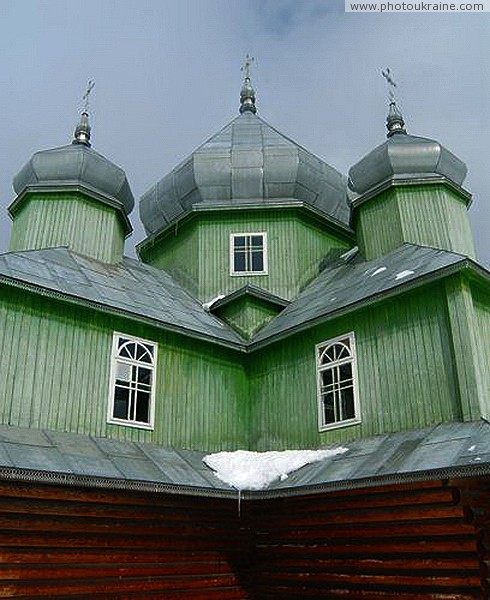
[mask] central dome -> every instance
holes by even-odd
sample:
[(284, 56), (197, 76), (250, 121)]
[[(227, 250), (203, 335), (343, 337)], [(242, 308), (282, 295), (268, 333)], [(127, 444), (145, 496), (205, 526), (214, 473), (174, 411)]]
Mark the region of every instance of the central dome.
[(326, 216), (345, 225), (349, 224), (349, 211), (346, 178), (336, 170), (279, 132), (249, 110), (242, 113), (218, 133), (202, 145), (177, 167), (164, 177), (143, 195), (140, 202), (140, 216), (148, 235), (152, 235), (192, 210), (196, 203), (211, 206), (267, 205), (280, 201), (300, 201)]

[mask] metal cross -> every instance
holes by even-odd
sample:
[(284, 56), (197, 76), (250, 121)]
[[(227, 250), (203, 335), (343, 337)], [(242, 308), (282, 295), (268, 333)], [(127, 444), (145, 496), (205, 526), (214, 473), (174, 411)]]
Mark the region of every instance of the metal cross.
[(95, 85), (95, 81), (93, 80), (89, 80), (88, 83), (87, 89), (85, 93), (82, 98), (83, 103), (84, 101), (83, 112), (88, 112), (89, 104), (89, 96), (91, 92)]
[(246, 58), (244, 64), (241, 68), (241, 71), (245, 73), (244, 74), (245, 78), (248, 79), (250, 78), (250, 67), (255, 60), (252, 56), (251, 58), (247, 53)]
[(389, 100), (392, 101), (395, 99), (394, 88), (397, 88), (397, 85), (392, 76), (391, 70), (388, 66), (385, 71), (381, 71), (382, 75), (385, 79), (388, 85), (388, 92)]

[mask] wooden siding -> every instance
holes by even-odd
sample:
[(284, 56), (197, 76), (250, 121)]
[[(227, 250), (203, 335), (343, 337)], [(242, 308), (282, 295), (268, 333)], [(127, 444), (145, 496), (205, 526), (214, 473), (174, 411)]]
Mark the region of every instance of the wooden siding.
[(115, 209), (109, 207), (98, 201), (90, 199), (79, 193), (69, 193), (35, 194), (25, 199), (21, 208), (14, 218), (9, 251), (36, 249), (60, 246), (67, 246), (74, 251), (108, 263), (118, 262), (123, 254), (125, 236), (120, 217)]
[[(255, 442), (257, 450), (312, 447), (336, 441), (343, 441), (393, 431), (416, 428), (461, 418), (461, 407), (456, 385), (448, 326), (448, 317), (443, 288), (434, 285), (384, 302), (290, 337), (252, 355), (250, 369), (252, 404), (256, 407)], [(351, 331), (355, 332), (359, 379), (359, 390), (362, 424), (319, 433), (317, 421), (317, 397), (315, 363), (315, 345)]]
[[(318, 274), (321, 261), (332, 249), (346, 249), (352, 245), (347, 239), (330, 232), (327, 226), (321, 226), (316, 222), (299, 216), (298, 210), (278, 209), (263, 210), (247, 210), (200, 214), (181, 228), (163, 238), (150, 249), (144, 249), (144, 261), (168, 271), (183, 285), (202, 301), (208, 301), (220, 294), (227, 294), (249, 283), (259, 286), (283, 298), (291, 299)], [(230, 276), (230, 233), (267, 232), (268, 254), (268, 275)], [(180, 237), (173, 240), (171, 235)]]
[(481, 402), (488, 402), (483, 396), (479, 354), (480, 350), (477, 339), (479, 335), (476, 329), (475, 314), (470, 286), (460, 275), (455, 275), (446, 281), (445, 285), (451, 334), (452, 349), (461, 407), (461, 415), (464, 420), (477, 420), (482, 413)]
[(180, 228), (178, 226), (159, 243), (145, 248), (144, 255), (144, 262), (168, 272), (186, 289), (195, 297), (199, 297), (199, 266), (205, 260), (205, 256), (199, 257), (199, 234), (197, 221), (193, 221)]
[(481, 415), (490, 418), (490, 300), (488, 291), (475, 286), (471, 287), (474, 315), (474, 333), (475, 339), (478, 374), (480, 378), (480, 401)]
[[(397, 485), (301, 497), (255, 502), (250, 509), (250, 519), (255, 538), (254, 560), (251, 566), (254, 596), (262, 600), (307, 598), (342, 598), (372, 600), (397, 597), (407, 600), (463, 600), (488, 598), (488, 571), (482, 539), (483, 532), (488, 533), (488, 491), (478, 487), (474, 490), (462, 490), (455, 485), (446, 485), (442, 482)], [(472, 510), (471, 505), (479, 502), (486, 507)]]
[(124, 600), (134, 598), (177, 600), (188, 598), (194, 600), (244, 600), (249, 598), (242, 581), (246, 577), (250, 543), (249, 533), (239, 518), (236, 503), (224, 500), (165, 495), (60, 488), (19, 483), (0, 482), (0, 598), (56, 598)]
[[(11, 288), (4, 288), (0, 308), (0, 380), (2, 384), (1, 422), (13, 425), (83, 433), (137, 441), (149, 441), (168, 446), (209, 450), (216, 449), (232, 449), (249, 446), (250, 406), (248, 400), (248, 385), (240, 355), (212, 345), (78, 307), (39, 297)], [(155, 421), (154, 431), (107, 424), (113, 330), (155, 341), (159, 346), (158, 358)]]
[(261, 299), (248, 296), (244, 296), (224, 306), (216, 311), (216, 315), (226, 322), (245, 338), (249, 339), (277, 315), (280, 309)]
[(474, 258), (475, 254), (474, 243), (465, 200), (447, 186), (439, 185), (421, 186), (423, 185), (394, 187), (382, 193), (377, 197), (365, 202), (358, 207), (356, 217), (357, 222), (356, 229), (361, 252), (368, 260), (385, 254), (405, 242), (435, 247), (461, 253)]

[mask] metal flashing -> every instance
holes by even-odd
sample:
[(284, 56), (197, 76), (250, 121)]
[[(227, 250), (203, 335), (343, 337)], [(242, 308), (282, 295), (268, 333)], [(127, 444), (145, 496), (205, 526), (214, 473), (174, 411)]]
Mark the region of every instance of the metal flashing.
[[(199, 496), (237, 498), (238, 491), (219, 480), (203, 462), (204, 452), (166, 448), (149, 443), (130, 442), (71, 433), (42, 430), (0, 425), (0, 479), (12, 481), (25, 481), (46, 484)], [(259, 500), (292, 496), (316, 494), (345, 489), (361, 489), (390, 484), (416, 483), (420, 481), (485, 476), (490, 475), (490, 460), (488, 436), (490, 430), (487, 423), (480, 421), (444, 423), (422, 429), (390, 433), (343, 443), (347, 451), (307, 465), (289, 474), (287, 478), (277, 480), (264, 490), (239, 492), (243, 500)], [(45, 453), (58, 458), (45, 463)]]

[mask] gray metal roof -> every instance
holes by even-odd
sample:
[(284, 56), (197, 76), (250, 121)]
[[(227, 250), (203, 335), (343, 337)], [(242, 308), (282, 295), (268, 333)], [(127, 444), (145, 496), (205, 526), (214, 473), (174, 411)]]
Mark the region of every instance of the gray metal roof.
[(437, 175), (445, 177), (459, 186), (463, 183), (467, 172), (466, 164), (445, 148), (438, 142), (432, 139), (397, 133), (370, 152), (349, 170), (349, 188), (359, 194), (363, 194), (389, 179), (395, 178), (410, 179)]
[(119, 202), (128, 215), (134, 207), (134, 198), (124, 171), (104, 157), (89, 147), (83, 144), (72, 144), (52, 149), (36, 152), (13, 179), (14, 190), (19, 195), (29, 186), (36, 186), (36, 189), (43, 186), (57, 187), (71, 185), (76, 185), (91, 188), (103, 195)]
[(344, 225), (349, 225), (349, 210), (346, 178), (333, 168), (280, 133), (254, 114), (247, 111), (236, 118), (217, 134), (202, 145), (188, 158), (147, 191), (142, 197), (140, 203), (140, 216), (148, 234), (154, 234), (191, 210), (195, 204), (209, 205), (238, 206), (242, 204), (268, 205), (277, 200), (295, 199), (301, 201)]
[[(41, 430), (0, 425), (0, 478), (94, 487), (207, 495), (236, 496), (235, 490), (217, 478), (202, 461), (205, 453), (196, 451), (169, 449), (152, 444), (109, 439), (70, 433)], [(388, 434), (342, 443), (348, 451), (308, 465), (271, 484), (267, 490), (255, 492), (242, 492), (243, 497), (254, 498), (290, 495), (345, 488), (359, 488), (397, 481), (409, 481), (490, 474), (490, 424), (481, 422), (449, 423), (423, 429)], [(339, 447), (338, 443), (326, 447)]]
[(65, 246), (47, 249), (22, 251), (0, 255), (0, 280), (8, 283), (35, 286), (37, 291), (59, 294), (77, 301), (86, 301), (162, 325), (168, 329), (180, 331), (223, 343), (243, 343), (242, 339), (218, 319), (203, 309), (202, 305), (180, 286), (166, 272), (125, 257), (120, 264), (108, 264), (71, 252)]
[(332, 260), (313, 282), (287, 307), (274, 319), (267, 324), (252, 340), (252, 345), (279, 336), (290, 333), (297, 329), (338, 314), (348, 309), (352, 310), (358, 304), (378, 296), (398, 289), (402, 286), (417, 284), (427, 276), (449, 268), (465, 264), (468, 259), (462, 255), (428, 247), (404, 244), (387, 255), (367, 262), (352, 250), (336, 259)]

